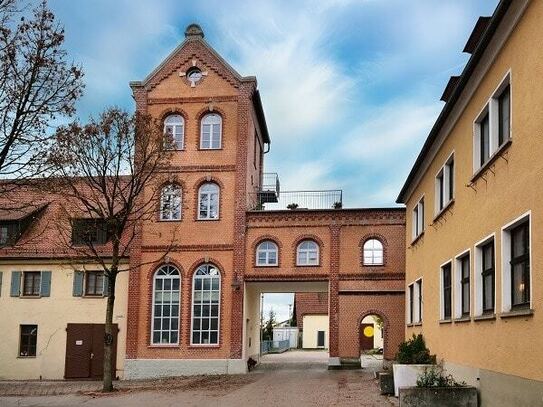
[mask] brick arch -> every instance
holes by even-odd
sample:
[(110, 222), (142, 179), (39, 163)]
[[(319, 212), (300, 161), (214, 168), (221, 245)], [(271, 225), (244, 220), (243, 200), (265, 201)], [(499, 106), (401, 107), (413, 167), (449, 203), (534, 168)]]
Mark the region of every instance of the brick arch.
[[(368, 233), (361, 238), (359, 242), (360, 263), (362, 267), (369, 268), (382, 268), (386, 266), (388, 259), (388, 243), (386, 239), (382, 234), (376, 233)], [(375, 239), (381, 242), (383, 249), (383, 265), (368, 265), (364, 264), (364, 258), (363, 247), (366, 241), (371, 239)]]
[[(304, 234), (297, 237), (293, 242), (292, 247), (294, 255), (293, 258), (295, 268), (296, 267), (318, 267), (322, 266), (322, 254), (324, 243), (321, 238), (316, 235), (312, 234)], [(313, 241), (318, 244), (319, 252), (319, 262), (317, 266), (301, 266), (297, 264), (297, 253), (298, 245), (305, 240), (309, 240)]]
[(390, 338), (389, 340), (390, 332), (390, 321), (386, 313), (381, 310), (375, 309), (368, 309), (361, 314), (357, 321), (357, 325), (356, 330), (358, 337), (358, 343), (359, 349), (361, 348), (360, 337), (360, 327), (364, 318), (371, 315), (375, 315), (380, 317), (383, 321), (383, 358), (384, 360), (388, 354), (389, 356), (390, 348)]
[[(277, 236), (266, 234), (267, 235), (262, 235), (256, 238), (251, 245), (251, 251), (253, 267), (258, 268), (276, 268), (281, 266), (282, 251), (283, 245), (281, 240)], [(258, 266), (256, 262), (256, 250), (259, 244), (263, 242), (264, 241), (272, 241), (276, 244), (278, 248), (277, 259), (277, 266)]]
[(224, 110), (214, 104), (213, 99), (210, 98), (209, 105), (203, 108), (197, 112), (196, 117), (197, 121), (196, 136), (196, 140), (198, 140), (197, 149), (201, 151), (201, 122), (205, 115), (210, 114), (218, 114), (221, 118), (221, 146), (220, 150), (224, 148), (225, 134), (225, 130), (226, 114)]
[(216, 266), (219, 270), (221, 277), (221, 282), (225, 276), (224, 268), (219, 261), (214, 258), (210, 257), (203, 257), (193, 262), (189, 269), (188, 276), (191, 278), (193, 278), (196, 271), (197, 271), (198, 267), (202, 265), (203, 264), (208, 264), (210, 263)]
[(218, 178), (211, 175), (199, 178), (194, 184), (194, 207), (194, 220), (199, 221), (198, 217), (199, 205), (198, 206), (199, 198), (199, 190), (202, 185), (206, 183), (214, 183), (219, 186), (219, 218), (211, 221), (218, 221), (221, 219), (223, 212), (223, 200), (224, 202), (223, 191), (225, 190), (223, 182)]
[(164, 109), (159, 113), (159, 117), (162, 124), (163, 125), (165, 120), (168, 116), (177, 114), (182, 116), (185, 122), (185, 127), (189, 118), (187, 113), (182, 109), (177, 107), (172, 107)]

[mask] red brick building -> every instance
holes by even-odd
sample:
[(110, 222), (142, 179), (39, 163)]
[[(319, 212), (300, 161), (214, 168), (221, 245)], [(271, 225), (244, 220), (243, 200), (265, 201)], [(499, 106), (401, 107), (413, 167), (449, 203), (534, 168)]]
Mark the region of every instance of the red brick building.
[[(132, 265), (144, 264), (130, 273), (129, 288), (125, 378), (194, 373), (246, 372), (246, 359), (259, 356), (259, 302), (261, 292), (328, 292), (330, 323), (330, 366), (339, 366), (343, 359), (360, 357), (359, 328), (364, 315), (375, 314), (382, 316), (385, 328), (385, 358), (392, 358), (403, 335), (404, 317), (404, 208), (341, 209), (341, 195), (324, 204), (322, 197), (317, 205), (307, 205), (307, 209), (273, 210), (285, 196), (277, 179), (263, 173), (263, 155), (269, 150), (270, 140), (255, 77), (242, 77), (208, 45), (199, 26), (192, 25), (187, 28), (185, 41), (143, 81), (131, 83), (137, 110), (164, 120), (165, 132), (174, 137), (168, 146), (172, 166), (163, 170), (168, 181), (163, 185), (162, 201), (155, 220), (143, 223), (131, 257)], [(160, 261), (167, 249), (166, 260)]]

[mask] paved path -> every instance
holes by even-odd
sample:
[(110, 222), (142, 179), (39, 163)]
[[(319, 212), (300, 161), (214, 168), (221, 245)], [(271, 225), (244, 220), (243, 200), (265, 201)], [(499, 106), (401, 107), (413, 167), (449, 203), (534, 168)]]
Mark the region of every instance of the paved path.
[[(90, 394), (83, 390), (83, 394), (69, 394), (61, 395), (0, 397), (0, 406), (5, 407), (56, 406), (145, 407), (212, 406), (223, 407), (256, 406), (264, 405), (268, 407), (291, 406), (301, 407), (308, 406), (361, 406), (370, 407), (399, 405), (396, 399), (380, 396), (373, 374), (370, 370), (328, 371), (326, 367), (327, 353), (312, 354), (303, 352), (288, 352), (283, 354), (265, 358), (264, 363), (248, 375), (232, 376), (213, 376), (145, 381), (121, 382), (117, 384), (122, 390), (112, 395)], [(48, 382), (40, 390), (67, 387), (66, 382)], [(86, 386), (97, 386), (92, 382), (71, 382), (72, 390), (77, 387), (76, 383)], [(10, 382), (2, 382), (0, 386), (0, 394), (5, 394), (6, 386)], [(32, 389), (32, 384), (28, 384), (27, 390)]]

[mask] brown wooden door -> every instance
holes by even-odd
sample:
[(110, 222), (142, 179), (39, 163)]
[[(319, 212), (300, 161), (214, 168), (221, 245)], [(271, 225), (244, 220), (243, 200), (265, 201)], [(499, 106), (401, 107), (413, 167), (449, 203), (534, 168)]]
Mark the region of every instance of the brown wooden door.
[(374, 345), (374, 324), (371, 323), (367, 324), (362, 322), (360, 329), (360, 350), (365, 351), (373, 349)]
[[(104, 333), (104, 324), (68, 324), (67, 329), (66, 361), (65, 368), (65, 379), (101, 379), (103, 375)], [(113, 367), (112, 371), (114, 376), (116, 371), (116, 364), (117, 326), (115, 323), (113, 331)]]

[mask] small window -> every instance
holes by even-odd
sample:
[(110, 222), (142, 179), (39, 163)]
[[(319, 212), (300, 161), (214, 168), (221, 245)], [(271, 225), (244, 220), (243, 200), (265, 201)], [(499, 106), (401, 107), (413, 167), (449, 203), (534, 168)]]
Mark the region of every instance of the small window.
[(410, 324), (414, 322), (414, 284), (410, 284), (408, 287), (408, 315), (408, 323)]
[(152, 328), (152, 344), (166, 344), (170, 345), (179, 343), (179, 326), (180, 304), (180, 274), (178, 269), (171, 265), (163, 265), (155, 273), (153, 284), (153, 305)]
[(447, 161), (440, 171), (436, 177), (436, 214), (440, 213), (454, 198), (454, 156), (451, 156)]
[(104, 293), (104, 273), (97, 271), (87, 271), (85, 274), (85, 295), (90, 296), (102, 296)]
[(510, 258), (508, 267), (510, 275), (508, 276), (510, 280), (511, 302), (511, 309), (526, 308), (530, 308), (530, 248), (529, 225), (529, 221), (524, 222), (512, 228), (508, 231), (510, 242)]
[(491, 153), (490, 136), (490, 128), (489, 113), (486, 113), (483, 117), (479, 123), (480, 129), (480, 166), (482, 166), (487, 162), (490, 157)]
[(413, 210), (412, 223), (412, 236), (414, 240), (421, 235), (424, 231), (424, 198), (421, 198), (419, 202), (415, 206)]
[(415, 282), (415, 289), (417, 300), (417, 307), (415, 315), (415, 322), (422, 322), (423, 308), (423, 289), (422, 278)]
[(202, 71), (198, 68), (197, 67), (193, 67), (188, 70), (187, 74), (187, 78), (191, 84), (191, 87), (194, 87), (196, 83), (197, 83), (202, 79), (203, 75)]
[(41, 280), (41, 272), (23, 272), (23, 288), (22, 292), (23, 296), (40, 296)]
[(184, 145), (184, 118), (180, 115), (169, 115), (164, 121), (164, 148), (168, 150), (179, 150), (183, 149)]
[(314, 241), (310, 240), (305, 240), (298, 244), (297, 251), (297, 260), (296, 264), (299, 266), (318, 265), (319, 263), (319, 248), (318, 244)]
[(19, 357), (36, 357), (37, 337), (38, 325), (20, 325), (20, 334)]
[(198, 206), (199, 208), (198, 219), (203, 220), (214, 220), (219, 218), (219, 188), (217, 184), (213, 183), (205, 183), (200, 187), (199, 192), (199, 201)]
[(468, 317), (470, 314), (470, 308), (471, 304), (470, 299), (470, 291), (471, 287), (470, 278), (470, 254), (468, 253), (458, 258), (456, 263), (457, 267), (456, 278), (456, 288), (459, 295), (455, 295), (457, 305), (456, 310), (456, 317)]
[(494, 313), (495, 291), (495, 264), (494, 241), (490, 241), (481, 247), (482, 263), (481, 275), (482, 277), (482, 307), (483, 313)]
[(498, 124), (499, 136), (498, 140), (500, 147), (505, 141), (509, 140), (510, 136), (510, 87), (511, 86), (507, 85), (500, 95), (498, 99), (499, 114), (498, 119)]
[(259, 244), (257, 248), (256, 255), (256, 262), (257, 266), (278, 266), (278, 248), (276, 244), (272, 241), (264, 241)]
[(217, 267), (212, 264), (203, 264), (197, 270), (193, 278), (192, 330), (191, 337), (191, 344), (196, 345), (215, 345), (219, 343), (220, 295), (221, 276)]
[(178, 185), (174, 184), (169, 184), (164, 187), (161, 192), (161, 199), (160, 220), (181, 220), (181, 210), (182, 206), (181, 189)]
[(106, 243), (109, 239), (106, 222), (101, 219), (74, 219), (72, 222), (72, 243), (75, 245), (101, 245)]
[(452, 315), (452, 271), (451, 262), (441, 267), (442, 298), (442, 314), (441, 316), (443, 320), (447, 320), (451, 319)]
[(363, 253), (364, 265), (383, 265), (383, 258), (384, 260), (383, 251), (383, 244), (377, 239), (369, 239), (364, 243), (363, 248)]
[(221, 149), (222, 129), (222, 117), (218, 114), (213, 113), (211, 114), (207, 114), (202, 118), (201, 122), (201, 126), (200, 149)]

